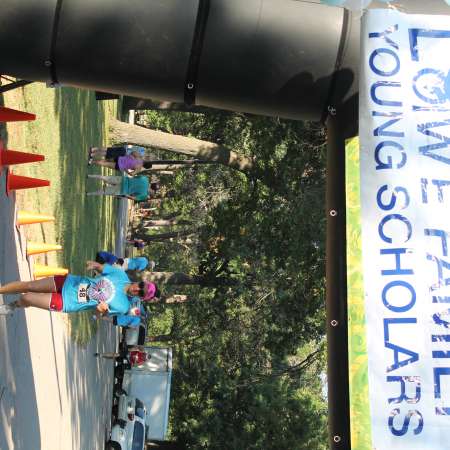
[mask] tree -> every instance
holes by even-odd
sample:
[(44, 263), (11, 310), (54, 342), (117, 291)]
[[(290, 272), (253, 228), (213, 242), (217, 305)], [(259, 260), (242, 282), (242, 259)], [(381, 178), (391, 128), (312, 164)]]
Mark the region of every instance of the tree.
[(245, 172), (252, 169), (254, 162), (252, 158), (237, 153), (225, 146), (189, 137), (175, 135), (130, 124), (113, 119), (110, 123), (111, 138), (116, 142), (133, 144), (165, 150), (194, 157), (205, 160), (211, 161), (228, 166), (234, 169)]
[[(191, 299), (179, 307), (168, 308), (162, 303), (151, 304), (151, 335), (162, 340), (168, 339), (176, 357), (173, 381), (171, 421), (172, 437), (190, 449), (224, 449), (253, 449), (324, 450), (326, 445), (326, 406), (322, 395), (324, 314), (323, 304), (324, 284), (324, 197), (323, 132), (315, 125), (235, 114), (163, 114), (152, 111), (148, 118), (154, 128), (188, 130), (197, 139), (219, 144), (252, 158), (253, 166), (245, 175), (224, 165), (208, 165), (177, 173), (170, 186), (177, 195), (164, 204), (163, 214), (177, 211), (180, 219), (195, 218), (196, 239), (194, 245), (172, 252), (164, 242), (155, 242), (150, 249), (161, 265), (187, 277), (189, 284), (183, 285), (183, 293)], [(162, 284), (165, 295), (170, 295), (177, 285)], [(225, 279), (234, 281), (229, 285), (216, 281)], [(177, 279), (169, 273), (166, 279)]]
[(133, 235), (133, 239), (140, 239), (146, 242), (152, 242), (163, 241), (173, 239), (177, 239), (181, 237), (186, 237), (191, 235), (196, 232), (192, 230), (183, 230), (181, 231), (177, 231), (157, 234), (151, 235), (140, 233), (136, 233)]

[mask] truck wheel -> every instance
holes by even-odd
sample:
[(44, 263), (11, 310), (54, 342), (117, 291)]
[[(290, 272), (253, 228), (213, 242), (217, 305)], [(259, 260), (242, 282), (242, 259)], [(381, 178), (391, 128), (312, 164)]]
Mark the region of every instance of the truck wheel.
[(106, 443), (105, 450), (121, 450), (121, 446), (117, 442), (111, 441), (109, 441)]

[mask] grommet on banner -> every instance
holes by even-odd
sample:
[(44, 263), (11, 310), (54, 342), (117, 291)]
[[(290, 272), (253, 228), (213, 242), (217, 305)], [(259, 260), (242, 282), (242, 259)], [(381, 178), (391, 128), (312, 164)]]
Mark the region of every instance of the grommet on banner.
[(336, 214), (338, 214), (336, 210), (332, 209), (329, 213), (331, 217), (334, 217), (338, 215)]
[(338, 325), (338, 321), (334, 319), (332, 320), (331, 320), (330, 324), (332, 325), (330, 326), (336, 327)]
[(334, 437), (333, 435), (333, 440), (335, 443), (339, 443), (341, 441), (341, 437), (339, 435), (335, 435)]

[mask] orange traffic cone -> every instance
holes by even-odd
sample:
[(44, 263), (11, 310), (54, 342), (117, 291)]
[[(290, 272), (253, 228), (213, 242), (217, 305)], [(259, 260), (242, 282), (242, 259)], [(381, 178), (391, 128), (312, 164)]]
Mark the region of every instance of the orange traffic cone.
[(7, 178), (6, 189), (7, 195), (12, 190), (35, 188), (47, 186), (50, 186), (50, 182), (47, 180), (45, 180), (15, 175), (12, 173), (8, 173)]
[(43, 215), (35, 213), (20, 210), (20, 211), (17, 212), (16, 225), (18, 226), (38, 223), (54, 221), (55, 220), (54, 216), (47, 215)]
[(46, 160), (44, 155), (22, 152), (10, 150), (4, 149), (6, 150), (0, 151), (0, 169), (6, 165), (21, 164), (42, 161)]
[(58, 275), (67, 275), (68, 273), (68, 269), (57, 267), (44, 265), (34, 264), (34, 271), (33, 271), (35, 280), (37, 278), (48, 277)]
[(57, 251), (62, 250), (62, 245), (31, 242), (27, 242), (26, 250), (27, 256), (37, 254), (44, 253), (52, 251)]
[(21, 121), (31, 121), (36, 119), (36, 115), (31, 113), (24, 112), (4, 107), (0, 107), (0, 122)]

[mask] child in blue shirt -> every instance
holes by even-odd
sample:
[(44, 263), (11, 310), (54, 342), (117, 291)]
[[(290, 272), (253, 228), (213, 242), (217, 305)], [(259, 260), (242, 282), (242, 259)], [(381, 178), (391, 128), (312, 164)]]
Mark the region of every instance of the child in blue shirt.
[(21, 294), (20, 299), (11, 303), (0, 305), (0, 315), (10, 314), (17, 308), (30, 307), (30, 306), (53, 311), (60, 311), (70, 313), (93, 309), (97, 315), (109, 315), (126, 314), (130, 307), (130, 297), (139, 296), (145, 301), (153, 298), (157, 289), (155, 285), (146, 281), (142, 281), (138, 283), (131, 282), (123, 270), (106, 264), (102, 265), (94, 261), (87, 261), (87, 270), (97, 270), (101, 275), (94, 277), (71, 275), (49, 277), (32, 281), (15, 281), (0, 287), (0, 294)]

